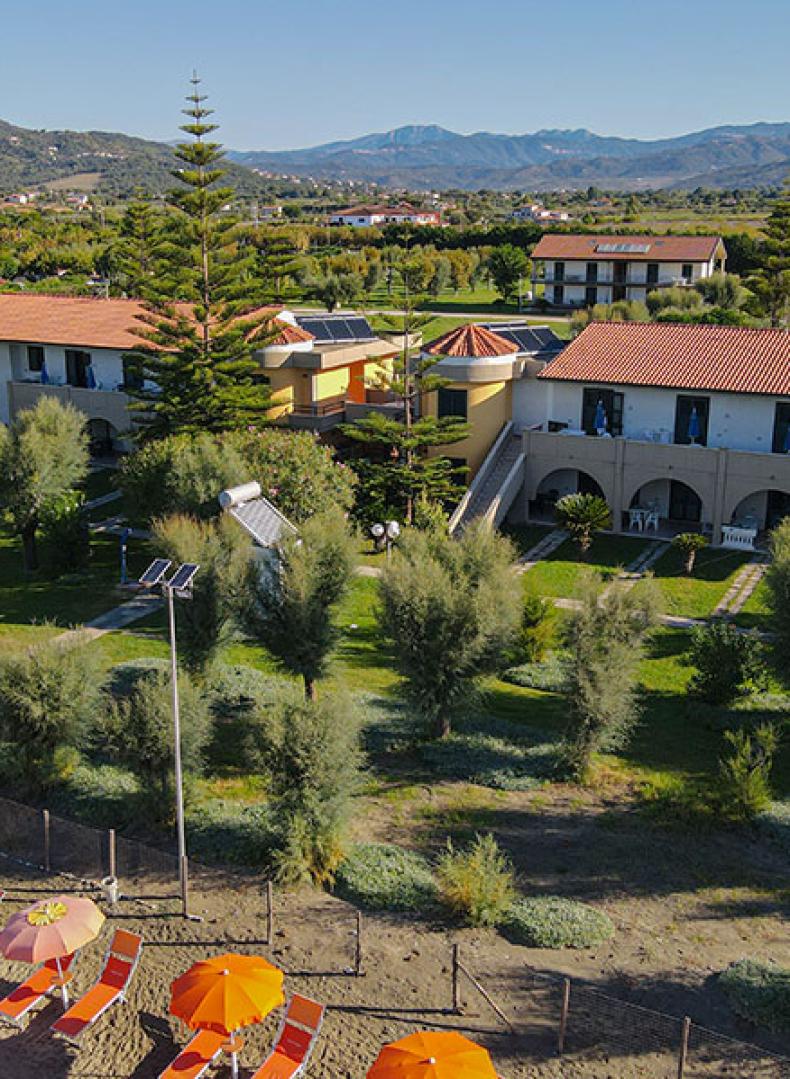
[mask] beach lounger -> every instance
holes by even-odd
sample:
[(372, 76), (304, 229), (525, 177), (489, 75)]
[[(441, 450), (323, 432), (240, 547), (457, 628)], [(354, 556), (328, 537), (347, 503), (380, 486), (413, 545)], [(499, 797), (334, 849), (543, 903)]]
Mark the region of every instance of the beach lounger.
[[(0, 1019), (13, 1023), (21, 1028), (25, 1017), (49, 992), (60, 990), (57, 961), (53, 959), (47, 961), (0, 1003)], [(60, 959), (60, 970), (65, 976), (75, 957), (70, 955)]]
[(74, 1043), (112, 1005), (125, 999), (125, 994), (139, 961), (143, 940), (137, 935), (118, 929), (115, 933), (107, 953), (103, 970), (98, 982), (81, 999), (71, 1006), (51, 1028), (54, 1032)]
[(159, 1079), (197, 1079), (204, 1074), (220, 1054), (223, 1046), (228, 1040), (227, 1036), (210, 1031), (200, 1030), (179, 1055), (159, 1077)]
[(251, 1079), (289, 1079), (302, 1073), (306, 1065), (317, 1040), (323, 1019), (326, 1007), (308, 998), (294, 994), (291, 999), (278, 1033), (274, 1049), (270, 1055), (253, 1075)]

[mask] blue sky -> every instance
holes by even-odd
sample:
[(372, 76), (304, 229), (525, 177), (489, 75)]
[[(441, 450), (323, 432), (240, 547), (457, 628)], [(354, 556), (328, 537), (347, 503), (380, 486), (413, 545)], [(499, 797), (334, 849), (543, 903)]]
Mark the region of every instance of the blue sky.
[(3, 15), (1, 118), (29, 127), (118, 130), (153, 138), (176, 137), (180, 103), (191, 69), (197, 66), (217, 113), (222, 141), (238, 149), (297, 147), (384, 130), (407, 123), (435, 123), (462, 132), (485, 130), (518, 133), (553, 127), (587, 127), (599, 133), (654, 138), (726, 123), (790, 120), (790, 3), (783, 0), (663, 0), (655, 5), (632, 0), (406, 0), (198, 0), (131, 0), (115, 4), (102, 0), (38, 0), (34, 6), (10, 5)]

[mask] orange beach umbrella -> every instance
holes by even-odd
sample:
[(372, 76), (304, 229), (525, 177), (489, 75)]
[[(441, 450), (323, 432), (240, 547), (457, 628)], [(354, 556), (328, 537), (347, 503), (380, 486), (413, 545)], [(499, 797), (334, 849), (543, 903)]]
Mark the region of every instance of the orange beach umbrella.
[(172, 983), (170, 1011), (192, 1029), (200, 1029), (230, 1036), (229, 1049), (232, 1055), (233, 1075), (237, 1074), (236, 1044), (232, 1035), (241, 1028), (259, 1022), (273, 1010), (284, 1003), (283, 985), (284, 973), (261, 957), (227, 953), (197, 963)]
[[(0, 952), (5, 958), (34, 964), (54, 959), (58, 962), (97, 937), (106, 918), (90, 898), (71, 895), (60, 895), (52, 899), (40, 901), (12, 916), (8, 921), (0, 934)], [(64, 1007), (68, 1006), (68, 996), (65, 983), (61, 985)]]
[(376, 1061), (367, 1073), (368, 1079), (497, 1079), (497, 1075), (487, 1051), (457, 1032), (419, 1032), (383, 1047)]

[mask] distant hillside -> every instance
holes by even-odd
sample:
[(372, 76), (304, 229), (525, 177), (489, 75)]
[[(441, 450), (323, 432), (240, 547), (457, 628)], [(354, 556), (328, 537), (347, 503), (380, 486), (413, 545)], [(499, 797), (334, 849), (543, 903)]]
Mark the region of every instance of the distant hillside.
[[(175, 165), (172, 146), (116, 133), (28, 130), (0, 120), (0, 194), (37, 187), (55, 181), (76, 177), (75, 186), (85, 187), (84, 176), (94, 174), (98, 189), (108, 194), (125, 196), (141, 190), (151, 194), (161, 194), (176, 183), (170, 172)], [(229, 163), (229, 180), (241, 194), (260, 194), (266, 189), (265, 181), (241, 165)], [(59, 182), (58, 187), (68, 187), (67, 183)]]
[(745, 126), (727, 125), (673, 138), (650, 141), (599, 136), (586, 130), (543, 130), (530, 134), (514, 136), (482, 132), (463, 136), (436, 126), (410, 126), (342, 142), (334, 142), (302, 150), (232, 152), (230, 156), (239, 163), (270, 172), (312, 176), (323, 179), (358, 180), (414, 189), (451, 187), (543, 190), (584, 187), (592, 185), (625, 190), (651, 187), (742, 186), (774, 185), (790, 172), (790, 123), (761, 123)]

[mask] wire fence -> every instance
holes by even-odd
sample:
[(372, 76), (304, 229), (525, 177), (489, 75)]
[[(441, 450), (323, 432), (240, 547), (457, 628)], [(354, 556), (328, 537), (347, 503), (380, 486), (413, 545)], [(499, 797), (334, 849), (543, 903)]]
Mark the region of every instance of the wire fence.
[[(790, 1059), (701, 1026), (687, 1018), (680, 1018), (611, 996), (581, 980), (535, 970), (514, 959), (509, 970), (482, 952), (469, 959), (456, 944), (441, 977), (447, 981), (447, 1015), (469, 1015), (464, 989), (496, 1019), (501, 1035), (518, 1043), (518, 1057), (542, 1062), (557, 1057), (585, 1067), (585, 1075), (664, 1076), (668, 1079), (790, 1079)], [(0, 856), (24, 866), (75, 878), (93, 887), (109, 877), (117, 879), (120, 894), (131, 899), (183, 899), (177, 856), (108, 830), (97, 829), (0, 797)], [(363, 976), (368, 946), (361, 914), (348, 908), (330, 908), (318, 893), (313, 901), (303, 901), (287, 915), (288, 930), (297, 934), (301, 928), (322, 941), (327, 970), (288, 969), (289, 975)], [(196, 893), (209, 893), (214, 889), (241, 891), (253, 886), (261, 897), (261, 937), (272, 947), (282, 922), (277, 897), (270, 881), (191, 863), (188, 874)], [(371, 933), (369, 961), (375, 962), (376, 937)], [(389, 1002), (377, 1001), (380, 1010)]]

